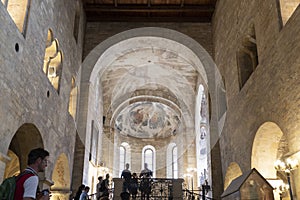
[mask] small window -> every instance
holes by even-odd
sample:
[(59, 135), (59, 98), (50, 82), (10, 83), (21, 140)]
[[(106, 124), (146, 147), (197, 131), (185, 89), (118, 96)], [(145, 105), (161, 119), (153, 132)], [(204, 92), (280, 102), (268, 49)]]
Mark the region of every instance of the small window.
[(256, 68), (258, 64), (258, 56), (256, 40), (255, 31), (253, 24), (251, 29), (249, 29), (250, 31), (243, 40), (241, 45), (237, 52), (237, 64), (238, 68), (239, 86), (241, 90), (247, 81)]
[(59, 44), (57, 39), (56, 38), (54, 39), (52, 31), (49, 29), (48, 31), (47, 38), (45, 42), (45, 54), (44, 59), (43, 70), (46, 75), (53, 86), (57, 91), (59, 94), (61, 75), (62, 77), (62, 68), (63, 54), (61, 50), (59, 50)]
[(79, 0), (76, 0), (76, 9), (74, 23), (74, 27), (73, 34), (76, 42), (78, 42), (79, 27), (80, 21), (80, 5)]
[(71, 88), (69, 100), (69, 112), (75, 121), (76, 114), (77, 104), (77, 98), (78, 90), (77, 92), (78, 87), (76, 86), (76, 82), (74, 77), (72, 77)]
[(155, 152), (155, 148), (153, 146), (149, 145), (148, 145), (144, 147), (142, 153), (142, 164), (141, 169), (145, 168), (144, 167), (144, 164), (147, 163), (148, 167), (153, 173), (153, 177), (155, 177), (156, 163), (155, 158), (156, 160)]
[(120, 171), (121, 173), (124, 168), (125, 170), (126, 156), (126, 150), (124, 146), (120, 146)]

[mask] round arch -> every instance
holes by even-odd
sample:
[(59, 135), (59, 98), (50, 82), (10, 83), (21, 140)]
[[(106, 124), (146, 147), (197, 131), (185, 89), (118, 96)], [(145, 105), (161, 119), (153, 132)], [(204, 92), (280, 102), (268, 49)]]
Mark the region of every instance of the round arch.
[[(226, 101), (226, 99), (218, 99), (217, 92), (221, 90), (225, 91), (223, 82), (220, 73), (208, 52), (196, 41), (188, 36), (177, 31), (165, 28), (151, 27), (146, 27), (142, 28), (137, 28), (122, 32), (107, 39), (93, 49), (84, 60), (82, 68), (83, 69), (81, 83), (81, 91), (89, 91), (90, 83), (97, 81), (97, 77), (105, 70), (105, 66), (120, 52), (125, 51), (134, 43), (128, 41), (134, 39), (138, 40), (145, 37), (154, 39), (159, 38), (169, 42), (168, 45), (176, 45), (176, 48), (181, 50), (182, 54), (188, 54), (190, 61), (202, 77), (209, 90), (211, 99), (211, 124), (215, 127), (220, 127), (215, 129), (215, 131), (211, 132), (211, 144), (215, 144), (221, 132), (223, 126), (224, 120), (220, 123), (217, 121), (222, 117), (218, 115), (226, 115), (226, 109), (224, 113), (218, 113), (218, 105), (225, 103), (219, 101)], [(83, 94), (82, 99), (89, 99), (89, 92)], [(88, 109), (85, 103), (86, 107), (81, 107), (83, 113), (86, 113)], [(78, 121), (86, 121), (87, 115), (82, 115), (83, 119)], [(81, 126), (81, 131), (84, 132), (86, 125)], [(125, 41), (129, 46), (124, 45)]]
[[(19, 161), (20, 171), (22, 171), (26, 168), (27, 164), (27, 156), (32, 149), (40, 147), (42, 148), (44, 147), (42, 138), (40, 132), (34, 124), (30, 123), (26, 123), (22, 125), (18, 128), (18, 129), (13, 137), (9, 146), (9, 150), (12, 151), (15, 156), (18, 157)], [(11, 169), (6, 168), (6, 171)]]
[[(178, 54), (188, 60), (194, 70), (198, 72), (198, 76), (202, 78), (203, 82), (202, 84), (208, 89), (210, 96), (210, 100), (211, 106), (210, 111), (210, 126), (216, 127), (210, 131), (210, 148), (212, 148), (217, 142), (225, 121), (226, 113), (226, 109), (221, 112), (218, 112), (220, 105), (226, 105), (226, 98), (221, 98), (218, 92), (221, 91), (225, 92), (224, 84), (218, 69), (208, 52), (196, 41), (190, 37), (177, 31), (165, 28), (151, 27), (143, 27), (122, 32), (111, 37), (103, 41), (90, 52), (85, 59), (82, 65), (82, 69), (83, 69), (81, 78), (80, 91), (87, 91), (80, 94), (82, 100), (79, 107), (81, 113), (78, 120), (81, 124), (78, 124), (79, 129), (78, 129), (83, 137), (88, 129), (89, 131), (89, 121), (94, 114), (88, 112), (94, 109), (88, 107), (93, 105), (85, 103), (88, 102), (93, 102), (92, 93), (98, 89), (92, 87), (98, 85), (99, 79), (113, 60), (119, 55), (132, 49), (143, 48), (144, 42), (149, 43), (160, 40), (158, 48), (171, 49), (175, 51), (178, 50)], [(194, 109), (186, 97), (183, 101), (182, 105), (189, 106), (186, 110), (194, 114)], [(131, 88), (129, 87), (115, 93), (114, 99), (118, 99), (124, 95), (123, 91), (129, 92)], [(179, 88), (172, 86), (170, 91), (177, 96), (181, 95)], [(194, 99), (196, 95), (190, 97)], [(142, 87), (143, 83), (138, 86)], [(97, 115), (102, 114), (104, 113), (97, 113)], [(170, 71), (169, 73), (174, 73)]]
[(52, 175), (52, 180), (54, 181), (54, 185), (52, 187), (51, 185), (52, 198), (55, 200), (67, 199), (69, 194), (70, 185), (71, 185), (70, 171), (69, 166), (69, 162), (67, 157), (63, 152), (57, 159), (55, 163)]
[(239, 166), (236, 162), (232, 162), (228, 167), (226, 173), (224, 183), (224, 190), (226, 190), (226, 189), (230, 184), (233, 180), (243, 174), (242, 173), (242, 172)]
[(280, 153), (285, 153), (283, 152), (278, 152), (280, 141), (281, 140), (283, 136), (283, 132), (281, 130), (278, 125), (273, 122), (264, 122), (258, 129), (256, 133), (252, 147), (251, 166), (251, 168), (256, 168), (262, 175), (263, 176), (268, 179), (272, 179), (276, 178), (276, 171), (274, 167), (274, 165), (275, 161), (281, 156), (277, 154)]

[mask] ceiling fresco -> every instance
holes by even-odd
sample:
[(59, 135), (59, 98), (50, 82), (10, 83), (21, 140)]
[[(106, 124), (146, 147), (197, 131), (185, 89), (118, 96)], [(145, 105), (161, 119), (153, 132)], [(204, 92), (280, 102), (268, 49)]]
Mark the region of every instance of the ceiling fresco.
[(177, 130), (180, 125), (181, 118), (180, 114), (168, 106), (164, 104), (155, 102), (146, 102), (137, 102), (129, 106), (122, 110), (116, 119), (115, 127), (118, 132), (123, 135), (130, 136), (143, 139), (152, 138), (165, 138), (176, 134)]

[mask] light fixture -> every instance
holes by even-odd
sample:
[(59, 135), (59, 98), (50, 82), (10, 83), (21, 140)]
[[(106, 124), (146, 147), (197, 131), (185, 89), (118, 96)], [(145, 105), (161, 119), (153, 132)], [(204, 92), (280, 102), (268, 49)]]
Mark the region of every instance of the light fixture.
[(280, 198), (280, 200), (282, 200), (282, 194), (288, 190), (290, 189), (288, 188), (290, 188), (288, 184), (285, 184), (283, 183), (277, 187), (274, 188), (277, 193), (279, 194)]
[(285, 161), (277, 160), (274, 164), (274, 166), (277, 171), (281, 171), (285, 173), (286, 176), (288, 181), (288, 185), (289, 189), (290, 199), (293, 200), (293, 196), (292, 189), (291, 185), (290, 176), (291, 171), (297, 168), (298, 166), (298, 160), (293, 160), (289, 158)]

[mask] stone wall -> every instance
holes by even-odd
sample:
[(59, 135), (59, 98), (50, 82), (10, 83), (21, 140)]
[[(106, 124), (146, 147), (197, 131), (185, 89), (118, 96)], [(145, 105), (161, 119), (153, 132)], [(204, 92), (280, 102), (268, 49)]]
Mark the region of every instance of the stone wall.
[(127, 22), (121, 23), (123, 22), (88, 22), (86, 26), (86, 32), (84, 46), (84, 57), (86, 57), (89, 52), (99, 44), (107, 38), (124, 31), (136, 28), (145, 27), (160, 27), (167, 28), (178, 31), (189, 36), (201, 44), (209, 54), (212, 55), (211, 24), (209, 23), (136, 23), (132, 22), (132, 23)]
[[(218, 1), (217, 7), (213, 21), (213, 35), (215, 57), (215, 61), (223, 76), (225, 81), (228, 107), (226, 123), (220, 138), (223, 178), (230, 163), (235, 162), (239, 165), (243, 172), (247, 171), (252, 165), (251, 161), (252, 151), (252, 146), (255, 135), (259, 127), (265, 122), (273, 122), (278, 125), (287, 139), (289, 151), (285, 156), (289, 156), (299, 152), (300, 142), (298, 138), (300, 133), (300, 120), (299, 116), (300, 94), (300, 77), (299, 79), (300, 67), (299, 55), (300, 45), (299, 27), (300, 21), (300, 11), (299, 6), (284, 27), (282, 27), (278, 2), (273, 0), (248, 1), (244, 0), (240, 1), (229, 0), (227, 1)], [(236, 52), (251, 25), (254, 25), (258, 55), (258, 65), (246, 83), (240, 90), (238, 80)], [(258, 158), (263, 162), (264, 158)]]
[[(38, 131), (42, 138), (42, 142), (34, 141), (38, 138), (28, 138), (28, 140), (18, 141), (19, 147), (26, 146), (32, 147), (42, 146), (50, 152), (51, 158), (51, 162), (46, 171), (46, 178), (51, 179), (56, 159), (63, 153), (67, 155), (70, 172), (65, 172), (72, 174), (73, 168), (73, 161), (76, 132), (75, 121), (68, 112), (68, 108), (72, 75), (76, 80), (77, 85), (80, 79), (80, 75), (79, 71), (82, 57), (83, 27), (84, 17), (82, 17), (78, 27), (78, 40), (76, 41), (73, 34), (76, 6), (73, 1), (46, 0), (44, 1), (31, 1), (28, 12), (28, 18), (26, 26), (26, 31), (22, 34), (18, 29), (4, 6), (0, 2), (0, 94), (0, 120), (1, 124), (0, 131), (1, 135), (0, 146), (0, 153), (4, 159), (13, 138), (19, 128), (24, 124), (32, 124)], [(48, 29), (51, 29), (55, 38), (59, 41), (59, 47), (63, 54), (63, 64), (60, 89), (59, 92), (54, 89), (43, 71), (43, 66)], [(1, 162), (0, 178), (2, 180), (5, 168)], [(21, 134), (28, 134), (29, 129), (24, 129)], [(82, 16), (82, 7), (77, 3)], [(27, 152), (20, 152), (24, 154)]]

